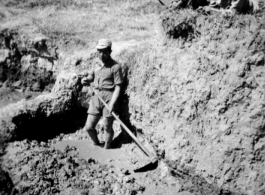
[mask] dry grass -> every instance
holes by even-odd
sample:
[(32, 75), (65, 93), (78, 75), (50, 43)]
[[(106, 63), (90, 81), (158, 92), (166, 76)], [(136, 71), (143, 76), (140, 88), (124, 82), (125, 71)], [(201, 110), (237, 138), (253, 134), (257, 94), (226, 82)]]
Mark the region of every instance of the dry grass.
[[(100, 38), (107, 37), (113, 40), (132, 40), (130, 39), (141, 40), (152, 37), (154, 24), (157, 20), (159, 14), (161, 10), (161, 6), (154, 0), (109, 0), (85, 1), (69, 0), (65, 1), (61, 0), (52, 1), (48, 0), (44, 0), (38, 1), (34, 0), (22, 1), (13, 1), (13, 7), (22, 8), (27, 11), (19, 14), (5, 14), (0, 9), (0, 14), (2, 17), (2, 23), (1, 28), (10, 28), (15, 29), (31, 36), (35, 36), (35, 34), (42, 34), (52, 39), (67, 41), (72, 43), (72, 46), (76, 45), (89, 46)], [(9, 4), (9, 9), (11, 9)]]

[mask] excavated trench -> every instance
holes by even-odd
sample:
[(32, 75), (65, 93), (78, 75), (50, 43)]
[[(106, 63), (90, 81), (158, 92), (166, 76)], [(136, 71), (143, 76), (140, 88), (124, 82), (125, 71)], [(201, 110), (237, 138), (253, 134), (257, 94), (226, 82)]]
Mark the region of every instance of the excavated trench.
[[(84, 161), (86, 155), (82, 154), (81, 158), (79, 153), (82, 148), (77, 145), (59, 148), (61, 141), (76, 134), (77, 130), (84, 126), (87, 115), (87, 108), (81, 106), (80, 104), (72, 103), (71, 108), (61, 113), (48, 115), (44, 110), (38, 108), (32, 112), (26, 112), (22, 114), (15, 115), (12, 119), (12, 123), (16, 126), (15, 133), (8, 142), (6, 152), (3, 156), (2, 161), (4, 165), (4, 170), (8, 172), (9, 176), (5, 172), (1, 173), (6, 179), (2, 180), (2, 185), (10, 187), (3, 189), (7, 192), (12, 192), (13, 194), (22, 193), (30, 193), (37, 194), (42, 191), (46, 193), (52, 193), (63, 192), (67, 194), (70, 181), (74, 183), (69, 191), (77, 193), (91, 193), (92, 188), (95, 194), (100, 191), (104, 194), (109, 194), (116, 190), (123, 194), (128, 188), (131, 194), (140, 194), (144, 193), (146, 187), (146, 194), (154, 193), (154, 191), (148, 191), (150, 183), (145, 184), (140, 176), (129, 178), (126, 177), (134, 174), (121, 170), (109, 173), (105, 170), (110, 169), (99, 161), (90, 158)], [(197, 194), (230, 194), (228, 193), (221, 193), (219, 188), (206, 182), (204, 178), (194, 175), (189, 171), (175, 169), (177, 164), (172, 165), (170, 161), (166, 161), (162, 151), (156, 150), (159, 160), (159, 164), (153, 164), (141, 167), (136, 172), (141, 175), (145, 174), (150, 172), (150, 179), (158, 176), (161, 172), (159, 167), (161, 163), (166, 167), (166, 173), (169, 181), (163, 182), (158, 180), (155, 185), (165, 185), (164, 188), (169, 188), (171, 193), (177, 190)], [(128, 96), (124, 93), (122, 107), (124, 112), (120, 114), (122, 119), (130, 129), (140, 133), (143, 135), (144, 129), (137, 129), (129, 122), (128, 104), (129, 100)], [(90, 170), (92, 175), (91, 181), (88, 185), (82, 179), (74, 177), (81, 174), (81, 171)], [(120, 143), (121, 141), (125, 144), (131, 142), (127, 134), (121, 133), (116, 138), (115, 142)], [(100, 178), (103, 172), (102, 178), (104, 182), (101, 179), (98, 185), (92, 181)], [(52, 177), (49, 173), (45, 174), (48, 170), (59, 175)], [(93, 169), (98, 169), (102, 172), (93, 175)], [(36, 184), (37, 181), (32, 178), (38, 176), (40, 183)], [(119, 186), (116, 181), (116, 177), (120, 177)], [(85, 138), (82, 133), (77, 140)], [(57, 145), (58, 150), (54, 150), (54, 144)], [(65, 176), (60, 170), (66, 170)], [(10, 160), (16, 155), (17, 160)], [(35, 102), (33, 98), (27, 102)], [(8, 104), (5, 109), (8, 111)], [(66, 141), (70, 146), (71, 142)], [(72, 101), (76, 101), (76, 96)], [(77, 139), (74, 135), (72, 139)], [(48, 163), (48, 167), (43, 166)], [(105, 178), (110, 175), (110, 179)], [(29, 185), (29, 181), (34, 183)], [(34, 184), (38, 187), (33, 188)], [(175, 181), (178, 185), (176, 187)], [(77, 169), (77, 171), (72, 170)]]
[[(12, 192), (12, 194), (29, 193), (37, 194), (41, 192), (56, 194), (60, 192), (65, 194), (78, 193), (82, 194), (86, 193), (119, 194), (128, 193), (128, 189), (131, 194), (152, 194), (158, 190), (149, 191), (150, 183), (145, 184), (146, 178), (137, 177), (122, 168), (117, 172), (117, 167), (108, 167), (105, 163), (92, 158), (84, 159), (79, 153), (81, 147), (75, 146), (66, 146), (72, 142), (65, 141), (66, 147), (60, 147), (60, 142), (70, 136), (75, 134), (76, 130), (83, 127), (87, 116), (86, 108), (82, 108), (72, 109), (65, 113), (57, 116), (49, 117), (39, 115), (35, 117), (28, 115), (22, 115), (13, 118), (13, 122), (17, 127), (17, 133), (9, 143), (3, 158), (4, 170), (9, 172), (9, 177), (6, 172), (2, 172), (6, 179), (0, 184), (8, 187), (4, 189), (7, 192)], [(159, 166), (163, 165), (167, 167), (166, 176), (171, 179), (168, 181), (156, 181), (156, 186), (161, 185), (169, 189), (170, 194), (177, 190), (186, 194), (207, 194), (226, 195), (235, 194), (228, 191), (224, 191), (214, 185), (210, 184), (203, 178), (188, 170), (179, 170), (174, 162), (166, 161), (162, 151), (157, 150), (159, 164), (147, 164), (133, 172), (144, 174), (150, 172), (150, 178), (158, 177), (161, 173)], [(83, 180), (76, 176), (87, 170), (86, 177), (89, 175), (90, 179)], [(120, 142), (125, 136), (117, 137), (115, 141)], [(33, 177), (37, 177), (40, 184), (36, 184), (37, 180), (33, 180)], [(49, 171), (59, 175), (50, 175)], [(54, 145), (59, 144), (56, 151)], [(108, 158), (116, 158), (113, 154)], [(84, 139), (82, 134), (78, 139)], [(129, 135), (125, 135), (128, 144), (128, 136)], [(10, 160), (16, 156), (17, 160)], [(113, 169), (113, 172), (109, 172), (108, 169)], [(98, 173), (94, 172), (95, 169), (98, 169)], [(61, 170), (66, 170), (66, 172), (61, 173)], [(143, 132), (139, 129), (135, 131)], [(126, 144), (126, 139), (122, 141)], [(119, 185), (116, 183), (117, 177)], [(99, 183), (94, 183), (99, 179)], [(144, 193), (147, 188), (148, 192)], [(70, 185), (71, 181), (74, 184)], [(48, 166), (44, 165), (48, 163)]]
[[(84, 126), (87, 115), (87, 109), (78, 105), (71, 108), (62, 114), (57, 114), (48, 116), (40, 110), (33, 113), (20, 114), (12, 118), (12, 123), (16, 126), (15, 133), (5, 146), (5, 153), (2, 153), (1, 161), (0, 178), (1, 193), (5, 194), (60, 194), (137, 194), (141, 193), (145, 190), (145, 186), (138, 181), (120, 165), (114, 166), (110, 166), (108, 162), (104, 162), (96, 157), (104, 156), (105, 161), (107, 157), (111, 159), (120, 156), (121, 152), (113, 150), (109, 152), (89, 146), (88, 136), (83, 134), (86, 133), (79, 130)], [(115, 137), (114, 142), (119, 143), (124, 136), (119, 132)], [(6, 111), (10, 106), (6, 105)], [(71, 146), (75, 142), (79, 144)], [(127, 143), (124, 139), (122, 143)], [(89, 152), (91, 149), (96, 151)]]

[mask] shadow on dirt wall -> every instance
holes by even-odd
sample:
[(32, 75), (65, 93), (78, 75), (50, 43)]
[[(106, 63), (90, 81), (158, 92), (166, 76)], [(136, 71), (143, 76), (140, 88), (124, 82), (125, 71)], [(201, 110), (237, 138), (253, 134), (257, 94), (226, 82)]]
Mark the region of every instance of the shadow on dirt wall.
[(86, 119), (86, 108), (79, 107), (71, 110), (60, 115), (56, 115), (51, 117), (47, 117), (43, 115), (39, 115), (33, 118), (29, 115), (25, 114), (26, 115), (20, 115), (13, 118), (13, 122), (18, 128), (18, 130), (14, 140), (18, 141), (26, 139), (30, 140), (45, 141), (52, 139), (61, 134), (73, 133), (78, 129), (82, 128), (85, 123)]
[[(130, 121), (129, 104), (129, 97), (126, 91), (129, 83), (127, 75), (128, 75), (128, 68), (125, 68), (125, 70), (123, 70), (123, 78), (124, 78), (122, 86), (122, 91), (118, 101), (119, 101), (120, 106), (118, 111), (117, 113), (120, 119), (133, 134), (136, 134), (136, 128), (132, 125)], [(112, 144), (113, 146), (113, 148), (119, 148), (123, 145), (121, 144), (127, 144), (132, 142), (132, 138), (130, 136), (122, 126), (121, 125), (122, 132), (114, 139)]]

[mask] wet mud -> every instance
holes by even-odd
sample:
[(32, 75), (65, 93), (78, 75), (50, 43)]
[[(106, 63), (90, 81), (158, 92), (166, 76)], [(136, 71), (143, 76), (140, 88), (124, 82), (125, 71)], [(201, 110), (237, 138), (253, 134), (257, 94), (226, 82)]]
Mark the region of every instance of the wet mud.
[(74, 140), (72, 139), (62, 140), (58, 138), (57, 140), (51, 140), (47, 143), (43, 142), (29, 141), (25, 141), (10, 143), (6, 149), (6, 153), (2, 158), (2, 165), (4, 170), (8, 172), (15, 186), (14, 194), (122, 194), (178, 194), (179, 188), (176, 181), (168, 181), (161, 178), (161, 167), (151, 171), (136, 173), (134, 171), (135, 169), (149, 163), (148, 158), (144, 156), (134, 143), (125, 145), (119, 149), (114, 149), (106, 150), (97, 146), (93, 146), (91, 142), (87, 140)]

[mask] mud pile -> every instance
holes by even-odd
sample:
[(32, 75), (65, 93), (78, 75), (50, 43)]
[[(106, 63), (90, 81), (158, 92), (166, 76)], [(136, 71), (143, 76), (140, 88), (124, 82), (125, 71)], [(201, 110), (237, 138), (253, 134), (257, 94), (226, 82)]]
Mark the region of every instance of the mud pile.
[(77, 149), (73, 147), (68, 147), (62, 152), (51, 147), (51, 142), (47, 143), (43, 142), (39, 143), (35, 141), (31, 142), (24, 141), (22, 142), (15, 142), (9, 145), (7, 149), (9, 155), (5, 155), (3, 162), (3, 167), (14, 174), (11, 177), (16, 186), (16, 194), (88, 194), (113, 194), (114, 191), (117, 194), (136, 194), (143, 191), (144, 187), (133, 179), (126, 177), (121, 173), (117, 175), (114, 171), (114, 167), (110, 167), (107, 165), (102, 165), (92, 159), (79, 159)]
[(161, 158), (165, 158), (171, 168), (177, 172), (182, 171), (193, 177), (200, 177), (219, 189), (209, 194), (264, 194), (265, 186), (265, 162), (265, 79), (264, 54), (265, 37), (264, 14), (256, 16), (244, 15), (226, 16), (214, 13), (207, 15), (190, 10), (179, 10), (178, 12), (166, 11), (161, 17), (164, 33), (169, 39), (165, 39), (164, 45), (152, 44), (137, 47), (136, 51), (129, 53), (125, 58), (129, 59), (129, 83), (128, 88), (130, 117), (132, 124), (147, 135)]

